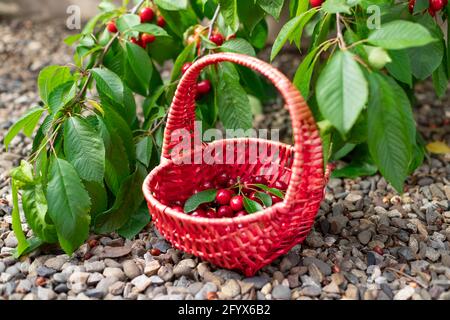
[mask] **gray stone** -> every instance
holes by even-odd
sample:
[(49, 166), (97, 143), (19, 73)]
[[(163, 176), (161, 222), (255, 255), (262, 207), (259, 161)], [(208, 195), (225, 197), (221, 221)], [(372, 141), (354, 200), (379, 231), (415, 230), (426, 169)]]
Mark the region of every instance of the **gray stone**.
[(425, 253), (425, 257), (434, 262), (438, 261), (440, 256), (440, 252), (430, 247), (427, 247)]
[(370, 230), (364, 230), (358, 234), (358, 240), (364, 245), (368, 244), (370, 241), (372, 237), (372, 234)]
[(141, 270), (133, 260), (125, 260), (122, 265), (125, 274), (129, 279), (133, 279), (142, 274)]
[(5, 246), (11, 248), (13, 248), (17, 247), (18, 243), (17, 239), (14, 234), (13, 232), (10, 232), (4, 241)]
[(68, 256), (66, 255), (61, 255), (49, 259), (45, 261), (44, 265), (49, 268), (53, 269), (57, 271), (61, 271), (63, 266), (68, 260)]
[(49, 268), (45, 266), (39, 266), (36, 270), (37, 274), (42, 277), (46, 277), (46, 278), (51, 276), (56, 273), (56, 270), (54, 269)]
[(170, 244), (167, 241), (163, 240), (158, 240), (153, 246), (153, 248), (156, 248), (160, 250), (161, 252), (166, 253), (169, 248), (171, 248)]
[(395, 295), (393, 299), (396, 300), (406, 300), (410, 299), (415, 292), (414, 288), (410, 287), (412, 286), (407, 286), (402, 289), (398, 291)]
[(170, 281), (172, 278), (174, 274), (172, 266), (169, 264), (165, 265), (163, 265), (158, 271), (157, 275), (165, 281)]
[(308, 245), (314, 248), (318, 248), (322, 247), (325, 243), (321, 235), (318, 233), (314, 231), (312, 231), (305, 240)]
[(192, 270), (196, 267), (196, 264), (194, 260), (192, 259), (183, 259), (185, 260), (181, 260), (173, 269), (173, 272), (177, 278), (183, 275), (186, 276), (188, 276), (192, 274)]
[(211, 282), (208, 282), (203, 285), (203, 286), (197, 293), (195, 296), (195, 300), (202, 300), (206, 299), (208, 292), (217, 292), (218, 289), (216, 284), (215, 284)]
[(56, 299), (56, 293), (50, 289), (42, 287), (38, 287), (37, 290), (37, 298), (40, 300), (51, 300)]
[(90, 273), (97, 272), (103, 272), (104, 268), (105, 270), (105, 265), (104, 261), (94, 261), (92, 262), (86, 261), (85, 260), (84, 265), (86, 272), (92, 272)]
[(344, 228), (345, 228), (348, 222), (349, 221), (347, 217), (343, 215), (336, 215), (338, 216), (333, 216), (328, 219), (328, 220), (330, 224), (330, 233), (333, 234), (340, 234), (343, 229)]
[(89, 279), (90, 274), (86, 272), (81, 272), (77, 271), (77, 272), (72, 273), (69, 278), (69, 283), (71, 284), (75, 284), (79, 283), (80, 284), (86, 284), (88, 277)]
[(116, 247), (106, 246), (103, 251), (102, 255), (102, 258), (116, 258), (126, 256), (131, 253), (131, 247), (125, 246), (120, 247)]
[(330, 275), (332, 271), (330, 266), (326, 263), (321, 260), (318, 259), (313, 257), (305, 257), (303, 260), (303, 264), (304, 266), (308, 266), (313, 263), (314, 264), (318, 267), (321, 272), (326, 276)]
[(109, 288), (109, 293), (113, 295), (121, 295), (123, 292), (125, 287), (125, 283), (120, 281), (113, 283)]
[(154, 275), (149, 277), (151, 285), (152, 284), (160, 285), (164, 283), (164, 280), (160, 277), (156, 275)]
[(405, 261), (410, 261), (414, 259), (415, 258), (411, 249), (412, 248), (406, 247), (400, 247), (397, 252), (398, 256), (402, 259), (407, 260)]
[(58, 285), (54, 287), (54, 291), (59, 294), (60, 293), (67, 293), (69, 290), (68, 286), (64, 283), (59, 283)]
[(106, 277), (108, 278), (104, 278), (97, 284), (96, 289), (101, 290), (105, 295), (107, 294), (110, 287), (111, 286), (118, 281), (117, 278), (113, 277)]
[(289, 287), (282, 285), (277, 285), (273, 287), (272, 292), (272, 296), (274, 299), (281, 300), (289, 300), (291, 296), (291, 291)]
[(1, 260), (0, 262), (0, 273), (4, 272), (6, 268), (6, 266)]
[(225, 282), (221, 289), (221, 292), (227, 296), (232, 298), (240, 294), (240, 290), (241, 288), (238, 282), (234, 279), (230, 279)]
[(252, 283), (256, 289), (261, 289), (264, 285), (270, 281), (270, 278), (266, 276), (256, 276), (252, 277), (243, 279), (243, 282), (248, 283)]
[(146, 264), (144, 270), (145, 275), (150, 276), (157, 274), (158, 271), (161, 266), (159, 261), (157, 260), (153, 260)]
[(25, 294), (31, 291), (32, 285), (31, 281), (27, 279), (22, 279), (24, 280), (20, 280), (16, 288), (16, 292), (19, 293)]
[(131, 282), (135, 287), (138, 292), (142, 292), (146, 290), (148, 286), (152, 283), (152, 280), (150, 278), (143, 274), (133, 279)]
[(126, 276), (122, 269), (118, 268), (107, 267), (103, 270), (103, 274), (106, 278), (111, 277), (113, 277), (117, 279), (117, 280), (124, 281), (126, 278)]
[(90, 274), (89, 278), (88, 278), (86, 283), (89, 285), (95, 285), (101, 281), (104, 277), (103, 275), (97, 272)]
[(300, 290), (300, 294), (305, 296), (314, 297), (319, 296), (321, 293), (321, 289), (319, 286), (315, 285), (313, 285), (304, 287)]
[(93, 298), (99, 299), (103, 298), (105, 294), (104, 293), (103, 291), (96, 288), (92, 288), (94, 289), (90, 289), (86, 290), (84, 294), (88, 297)]

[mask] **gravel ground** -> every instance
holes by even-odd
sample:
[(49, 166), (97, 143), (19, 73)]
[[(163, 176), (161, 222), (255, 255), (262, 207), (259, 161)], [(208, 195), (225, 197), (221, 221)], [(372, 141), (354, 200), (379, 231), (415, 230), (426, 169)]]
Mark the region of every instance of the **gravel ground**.
[[(431, 156), (408, 180), (405, 193), (399, 197), (381, 176), (352, 180), (333, 178), (330, 182), (313, 230), (303, 245), (299, 245), (251, 278), (246, 278), (237, 273), (217, 268), (172, 248), (150, 224), (135, 240), (129, 241), (115, 235), (93, 236), (71, 258), (53, 247), (44, 248), (18, 261), (9, 254), (18, 243), (11, 230), (11, 201), (8, 182), (8, 172), (30, 150), (30, 139), (18, 136), (7, 153), (3, 148), (0, 157), (0, 299), (266, 299), (362, 299), (367, 300), (450, 299), (450, 206), (450, 156)], [(35, 80), (40, 67), (53, 63), (62, 64), (70, 62), (70, 51), (62, 43), (61, 23), (54, 22), (36, 26), (29, 22), (19, 23), (0, 23), (0, 139), (15, 120), (29, 107), (38, 102)], [(417, 88), (419, 107), (416, 114), (421, 132), (428, 141), (443, 140), (450, 143), (450, 96), (439, 102), (431, 92), (431, 85), (428, 83)], [(260, 122), (286, 128), (286, 115), (281, 108), (273, 110), (270, 106), (270, 115)], [(289, 74), (295, 56), (285, 53), (276, 63)], [(30, 233), (25, 223), (24, 228)]]

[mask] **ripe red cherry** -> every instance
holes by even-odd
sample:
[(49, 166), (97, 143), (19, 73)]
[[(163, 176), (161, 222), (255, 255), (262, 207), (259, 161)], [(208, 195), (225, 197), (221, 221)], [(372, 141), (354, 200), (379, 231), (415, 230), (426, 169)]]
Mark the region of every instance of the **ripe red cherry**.
[(246, 214), (248, 213), (244, 210), (240, 211), (235, 214), (235, 217), (240, 217), (248, 215)]
[(197, 83), (197, 93), (201, 95), (205, 94), (209, 92), (211, 88), (211, 85), (209, 80), (203, 80)]
[(211, 35), (209, 39), (211, 41), (217, 45), (217, 46), (221, 46), (223, 44), (224, 40), (224, 38), (222, 34), (220, 33), (216, 33), (212, 35)]
[(152, 8), (146, 7), (140, 11), (140, 18), (142, 23), (150, 22), (153, 18), (154, 16), (154, 12)]
[(239, 195), (235, 196), (233, 196), (230, 201), (230, 207), (235, 211), (240, 211), (242, 210), (244, 206), (243, 205), (243, 196)]
[(116, 33), (118, 30), (116, 26), (116, 23), (113, 21), (109, 21), (111, 22), (108, 22), (107, 26), (107, 30), (112, 33)]
[(152, 34), (143, 34), (141, 38), (141, 39), (145, 46), (146, 45), (155, 41), (156, 37)]
[(233, 215), (233, 211), (231, 207), (226, 205), (219, 207), (217, 211), (217, 217), (221, 218), (226, 217), (232, 217)]
[(226, 40), (229, 41), (227, 40), (235, 39), (236, 38), (236, 34), (232, 34), (228, 36), (227, 36)]
[(224, 172), (216, 176), (215, 181), (218, 185), (225, 186), (226, 186), (229, 179), (230, 179), (228, 174), (225, 172)]
[(262, 184), (266, 185), (267, 183), (267, 182), (266, 178), (265, 178), (261, 176), (255, 176), (253, 179), (253, 183), (260, 184)]
[(310, 3), (312, 7), (317, 7), (321, 6), (324, 1), (325, 0), (310, 0)]
[(274, 204), (278, 203), (282, 201), (282, 199), (272, 194), (270, 195), (272, 200), (272, 204)]
[(409, 3), (408, 8), (410, 13), (413, 14), (415, 5), (415, 1), (417, 0), (409, 0)]
[(273, 185), (274, 188), (281, 190), (287, 190), (287, 184), (281, 181), (276, 181)]
[(161, 16), (160, 15), (157, 19), (157, 25), (162, 28), (164, 27), (166, 23), (165, 19)]
[(202, 188), (205, 190), (212, 189), (214, 188), (213, 184), (209, 181), (205, 181), (202, 185)]
[(201, 209), (202, 208), (197, 208), (197, 209), (193, 211), (190, 215), (196, 217), (205, 217), (206, 215), (206, 214), (205, 210)]
[(188, 62), (184, 63), (182, 67), (181, 72), (183, 74), (191, 67), (193, 63), (191, 62)]
[(442, 10), (447, 4), (447, 1), (445, 0), (430, 0), (430, 10), (431, 10), (435, 12)]
[(130, 42), (134, 44), (139, 45), (139, 41), (140, 42), (137, 38), (133, 37), (131, 39), (130, 37)]
[(236, 185), (237, 182), (234, 178), (230, 178), (227, 182), (227, 187), (232, 187), (232, 186)]
[(215, 218), (216, 216), (216, 210), (212, 209), (214, 208), (209, 208), (208, 210), (207, 208), (206, 215), (209, 218)]
[(228, 205), (233, 195), (232, 191), (227, 189), (220, 189), (222, 190), (218, 190), (215, 200), (220, 205)]

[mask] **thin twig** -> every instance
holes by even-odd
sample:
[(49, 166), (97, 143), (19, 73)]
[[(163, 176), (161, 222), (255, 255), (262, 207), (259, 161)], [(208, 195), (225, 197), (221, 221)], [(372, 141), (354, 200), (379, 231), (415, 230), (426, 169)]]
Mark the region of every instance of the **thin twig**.
[[(103, 60), (105, 56), (111, 47), (114, 42), (119, 36), (119, 32), (117, 32), (110, 40), (104, 48), (102, 53), (96, 62), (94, 66), (94, 68), (99, 67), (103, 62)], [(86, 92), (89, 85), (90, 81), (92, 78), (92, 73), (89, 73), (89, 74), (82, 88), (79, 93), (78, 92), (77, 99), (74, 101), (78, 101), (83, 98), (83, 97)], [(131, 10), (131, 14), (136, 14), (140, 8), (144, 3), (147, 0), (142, 0)]]
[(337, 37), (339, 42), (339, 46), (341, 49), (345, 49), (346, 47), (346, 45), (343, 37), (341, 25), (341, 17), (340, 13), (336, 13), (336, 21)]
[[(220, 4), (218, 4), (215, 11), (213, 16), (210, 22), (210, 25), (209, 25), (207, 38), (210, 39), (211, 36), (214, 28), (215, 23), (218, 17), (220, 10)], [(204, 46), (201, 51), (201, 55), (203, 55), (205, 50)]]
[(420, 279), (416, 279), (401, 271), (390, 267), (387, 267), (386, 270), (392, 271), (408, 279), (413, 282), (418, 284), (424, 288), (427, 288), (427, 286), (422, 283), (420, 282), (422, 281), (417, 281)]

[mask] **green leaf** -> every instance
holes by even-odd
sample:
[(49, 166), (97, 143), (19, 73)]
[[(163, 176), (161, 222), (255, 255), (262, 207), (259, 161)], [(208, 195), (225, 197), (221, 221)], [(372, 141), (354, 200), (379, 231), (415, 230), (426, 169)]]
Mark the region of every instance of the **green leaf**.
[(55, 225), (59, 241), (61, 246), (66, 253), (70, 255), (86, 240), (89, 232), (90, 218), (89, 214), (91, 202), (88, 194), (75, 170), (71, 164), (65, 160), (56, 158), (51, 160), (50, 171), (50, 179), (47, 188), (47, 192), (48, 212)]
[(105, 180), (106, 184), (115, 196), (118, 192), (122, 183), (130, 174), (129, 160), (127, 155), (127, 151), (124, 146), (124, 142), (116, 130), (107, 127), (103, 120), (99, 120), (99, 125), (102, 135), (105, 147)]
[(252, 184), (255, 186), (278, 197), (283, 199), (284, 197), (284, 193), (280, 190), (276, 188), (272, 188), (262, 184)]
[(316, 9), (312, 9), (288, 21), (281, 29), (278, 35), (273, 44), (270, 58), (271, 62), (281, 50), (284, 45), (289, 38), (295, 33), (296, 37), (301, 37), (301, 32), (303, 28), (310, 19), (314, 16), (317, 11)]
[(145, 167), (138, 163), (135, 172), (124, 180), (117, 195), (113, 206), (107, 211), (97, 216), (95, 220), (95, 231), (98, 233), (107, 233), (115, 231), (122, 227), (126, 223), (130, 216), (132, 214), (138, 209), (143, 199), (142, 188), (142, 184), (147, 173)]
[(239, 26), (239, 19), (237, 9), (237, 0), (218, 0), (219, 4), (221, 5), (221, 9), (220, 10), (225, 22), (230, 28), (232, 32), (236, 32), (238, 30)]
[(149, 56), (146, 51), (138, 45), (134, 44), (130, 42), (126, 42), (127, 58), (133, 72), (138, 80), (140, 84), (143, 88), (145, 93), (144, 95), (147, 95), (149, 89), (151, 76), (153, 71), (153, 65)]
[(264, 210), (262, 206), (257, 202), (252, 200), (247, 197), (244, 196), (243, 202), (245, 210), (250, 214)]
[(232, 52), (239, 53), (248, 55), (252, 56), (256, 55), (255, 51), (251, 44), (249, 43), (244, 39), (240, 38), (235, 38), (237, 39), (232, 39), (225, 42), (223, 44), (219, 49), (221, 50), (219, 51)]
[(333, 14), (340, 13), (345, 13), (349, 14), (351, 13), (350, 8), (350, 6), (348, 5), (346, 0), (326, 0), (322, 5), (322, 10), (327, 13)]
[(284, 3), (284, 0), (257, 0), (258, 5), (265, 11), (272, 16), (277, 20), (278, 20)]
[(144, 136), (136, 145), (136, 159), (142, 163), (145, 167), (148, 167), (151, 159), (153, 144), (152, 140), (150, 136)]
[(37, 237), (32, 237), (28, 239), (27, 238), (28, 247), (25, 249), (17, 247), (15, 248), (13, 252), (13, 258), (18, 259), (22, 256), (27, 255), (31, 253), (38, 248), (43, 244), (44, 244), (43, 240)]
[(448, 86), (448, 80), (446, 72), (446, 67), (445, 63), (441, 63), (441, 64), (433, 73), (432, 77), (435, 90), (438, 97), (442, 98), (445, 94), (447, 90)]
[(55, 88), (50, 94), (48, 104), (52, 114), (56, 113), (67, 104), (74, 98), (75, 98), (77, 86), (74, 81), (69, 81)]
[(160, 7), (166, 10), (173, 11), (175, 11), (187, 9), (188, 5), (188, 1), (186, 0), (155, 0), (155, 3)]
[(143, 23), (132, 27), (130, 31), (136, 31), (141, 33), (145, 33), (154, 35), (155, 37), (164, 36), (169, 37), (169, 35), (166, 30), (154, 24), (147, 23)]
[(19, 210), (18, 193), (18, 189), (15, 180), (13, 179), (11, 184), (12, 192), (11, 190), (12, 195), (13, 207), (11, 215), (12, 217), (12, 229), (16, 238), (18, 242), (17, 249), (16, 247), (17, 252), (17, 256), (22, 255), (25, 250), (29, 247), (25, 234), (22, 228), (21, 220)]
[(191, 43), (183, 49), (183, 50), (178, 56), (174, 63), (172, 70), (171, 78), (171, 82), (174, 82), (180, 76), (182, 67), (186, 62), (190, 62), (194, 60), (196, 48), (195, 47), (195, 43)]
[(310, 51), (299, 66), (294, 76), (293, 84), (294, 84), (304, 97), (308, 98), (310, 92), (310, 88), (312, 76), (316, 63), (319, 57), (318, 54), (319, 49), (318, 47), (311, 51)]
[(133, 214), (132, 214), (128, 221), (118, 230), (119, 235), (128, 239), (132, 239), (151, 221), (151, 217), (147, 206), (142, 206)]
[(254, 35), (255, 27), (260, 24), (263, 20), (265, 16), (265, 11), (256, 3), (252, 1), (237, 1), (237, 7), (239, 21), (242, 22), (245, 31), (250, 35)]
[(225, 128), (230, 129), (242, 129), (246, 130), (252, 127), (252, 116), (248, 97), (245, 91), (241, 86), (239, 82), (239, 75), (233, 65), (227, 63), (223, 63), (218, 66), (219, 82), (214, 85), (217, 86), (217, 94), (216, 98), (218, 103), (219, 117)]
[(387, 64), (386, 67), (390, 74), (396, 79), (402, 82), (407, 84), (412, 88), (412, 75), (411, 62), (406, 50), (392, 50), (388, 53), (392, 60), (392, 62)]
[(48, 66), (41, 70), (38, 77), (38, 82), (39, 94), (42, 100), (46, 104), (48, 104), (49, 97), (51, 92), (58, 86), (67, 82), (73, 80), (73, 76), (71, 75), (69, 67), (57, 66)]
[[(351, 160), (350, 164), (342, 168), (333, 170), (332, 175), (333, 178), (340, 178), (345, 177), (354, 179), (354, 178), (362, 176), (371, 176), (375, 174), (378, 170), (378, 169), (370, 156), (367, 144), (362, 144), (352, 148), (350, 151), (354, 150), (350, 156)], [(333, 159), (340, 159), (335, 153)], [(340, 151), (346, 147), (339, 150)]]
[(320, 75), (316, 87), (318, 105), (323, 116), (327, 119), (344, 135), (351, 129), (365, 105), (368, 97), (368, 85), (363, 73), (358, 64), (351, 53), (347, 51), (337, 51), (330, 60)]
[(368, 140), (370, 153), (377, 166), (383, 175), (393, 186), (399, 192), (403, 192), (403, 185), (408, 173), (408, 169), (412, 156), (412, 146), (415, 141), (415, 125), (409, 100), (401, 87), (391, 78), (381, 74), (376, 73), (372, 73), (369, 78), (370, 86), (370, 93), (368, 111)]
[(37, 185), (24, 189), (22, 192), (22, 204), (24, 213), (28, 224), (35, 234), (46, 243), (54, 243), (58, 241), (55, 227), (53, 223), (51, 223), (48, 214), (48, 207), (43, 188), (41, 184), (35, 184)]
[(198, 208), (201, 204), (208, 203), (214, 201), (217, 194), (217, 190), (215, 189), (209, 189), (197, 193), (191, 196), (185, 203), (184, 208), (185, 213), (189, 213), (193, 211)]
[(107, 192), (105, 186), (103, 182), (100, 183), (91, 181), (83, 181), (85, 187), (88, 192), (89, 196), (91, 200), (91, 208), (90, 212), (91, 216), (91, 224), (95, 218), (98, 214), (103, 212), (107, 209), (108, 201), (107, 196)]
[(267, 193), (261, 192), (256, 192), (255, 195), (257, 198), (261, 200), (265, 207), (269, 207), (272, 206), (272, 198)]
[(95, 128), (91, 126), (87, 120), (79, 116), (73, 116), (66, 119), (64, 126), (64, 150), (66, 158), (73, 166), (76, 170), (79, 176), (84, 180), (102, 183), (105, 169), (105, 147), (101, 135)]
[(4, 138), (4, 144), (6, 149), (8, 149), (9, 144), (18, 133), (22, 130), (27, 137), (31, 136), (41, 116), (45, 109), (41, 107), (34, 107), (29, 110), (18, 120), (12, 125), (6, 134)]
[(386, 49), (395, 50), (403, 49), (407, 48), (424, 46), (432, 42), (436, 41), (427, 29), (420, 24), (408, 21), (398, 20), (383, 25), (378, 29), (374, 30), (368, 37), (368, 42), (376, 46), (382, 47)]
[(124, 14), (116, 20), (116, 25), (118, 30), (123, 33), (136, 26), (140, 24), (141, 23), (140, 18), (138, 15), (134, 14)]

